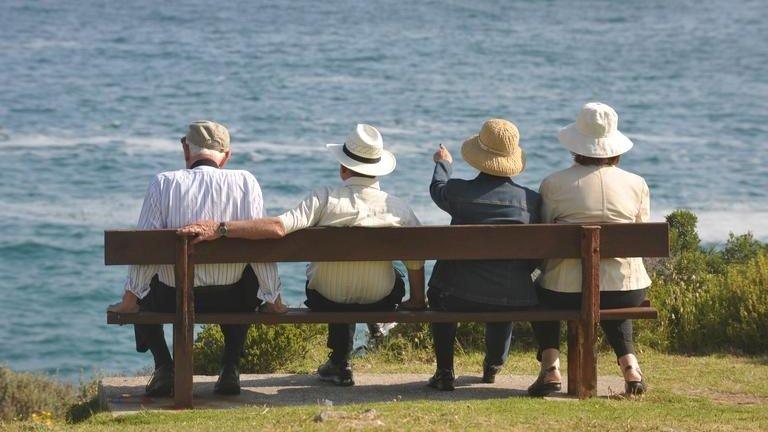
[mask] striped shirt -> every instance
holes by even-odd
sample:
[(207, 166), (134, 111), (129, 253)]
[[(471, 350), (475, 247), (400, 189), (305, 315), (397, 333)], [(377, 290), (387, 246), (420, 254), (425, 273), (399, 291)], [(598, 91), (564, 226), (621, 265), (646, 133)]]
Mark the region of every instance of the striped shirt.
[[(335, 188), (328, 187), (317, 189), (310, 194), (295, 208), (279, 216), (286, 233), (314, 226), (361, 226), (365, 227), (418, 226), (420, 222), (410, 207), (403, 201), (382, 191), (377, 180), (359, 177), (351, 177), (343, 185)], [(392, 291), (395, 279), (394, 269), (391, 261), (372, 261), (370, 262), (328, 262), (310, 263), (307, 269), (308, 288), (317, 291), (326, 298), (337, 303), (353, 303), (368, 304), (381, 300)], [(423, 267), (423, 261), (403, 261), (408, 269), (416, 270)], [(367, 246), (362, 244), (361, 249)]]
[[(260, 186), (252, 174), (246, 171), (220, 169), (202, 164), (194, 168), (158, 174), (151, 182), (146, 193), (138, 223), (138, 229), (153, 229), (176, 228), (201, 220), (233, 221), (238, 220), (248, 220), (263, 217), (263, 204)], [(156, 273), (161, 282), (170, 286), (176, 286), (173, 265), (141, 265), (130, 267), (125, 288), (141, 299), (148, 294), (150, 281)], [(203, 264), (195, 266), (194, 286), (230, 285), (241, 279), (246, 263), (229, 264)], [(258, 298), (273, 304), (280, 292), (280, 283), (276, 263), (250, 263), (259, 281)]]

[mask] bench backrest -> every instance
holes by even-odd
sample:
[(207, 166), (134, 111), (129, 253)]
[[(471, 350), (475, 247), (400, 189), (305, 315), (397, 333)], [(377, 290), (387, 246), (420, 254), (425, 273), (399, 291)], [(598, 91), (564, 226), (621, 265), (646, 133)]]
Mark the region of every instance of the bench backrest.
[[(339, 228), (323, 227), (307, 229), (293, 233), (280, 240), (264, 240), (254, 241), (226, 238), (194, 245), (192, 257), (195, 263), (339, 261), (449, 259), (454, 260), (536, 258), (578, 258), (582, 256), (583, 226), (574, 224), (538, 224), (534, 225), (484, 225), (372, 228)], [(152, 264), (173, 264), (177, 263), (178, 239), (175, 230), (105, 230), (105, 265)], [(599, 224), (599, 252), (601, 258), (620, 257), (666, 257), (669, 253), (668, 227), (667, 223), (633, 223), (629, 224)]]

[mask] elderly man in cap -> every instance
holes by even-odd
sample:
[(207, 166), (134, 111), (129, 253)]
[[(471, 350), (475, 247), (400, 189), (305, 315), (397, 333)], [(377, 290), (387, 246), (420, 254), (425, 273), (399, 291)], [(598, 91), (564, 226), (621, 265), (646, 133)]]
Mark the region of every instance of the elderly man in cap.
[[(203, 221), (184, 228), (180, 232), (199, 235), (196, 241), (212, 240), (222, 235), (252, 239), (279, 238), (295, 231), (314, 226), (362, 226), (369, 227), (414, 226), (421, 224), (412, 209), (403, 201), (381, 190), (377, 177), (391, 173), (395, 167), (395, 155), (383, 149), (383, 140), (378, 130), (370, 125), (358, 124), (344, 144), (328, 144), (327, 147), (340, 164), (339, 174), (344, 183), (337, 186), (320, 188), (312, 192), (295, 208), (277, 217), (224, 223), (225, 229), (219, 229), (220, 223), (215, 221)], [(403, 275), (388, 261), (374, 262), (333, 262), (311, 263), (307, 268), (306, 304), (310, 309), (320, 311), (355, 311), (394, 310), (401, 301), (405, 293)], [(318, 368), (320, 379), (342, 386), (352, 386), (354, 382), (349, 360), (353, 344), (355, 324), (330, 324), (327, 345), (331, 350), (329, 360)], [(402, 306), (413, 309), (425, 309), (423, 261), (406, 261), (411, 298)]]
[[(246, 171), (224, 169), (231, 156), (229, 132), (223, 125), (209, 121), (197, 121), (189, 125), (187, 134), (181, 139), (186, 169), (160, 173), (153, 178), (146, 193), (138, 224), (139, 229), (177, 228), (202, 218), (213, 217), (222, 221), (254, 219), (263, 216), (263, 204), (260, 186), (252, 174)], [(197, 265), (195, 269), (195, 309), (201, 312), (248, 312), (260, 306), (262, 311), (276, 313), (286, 311), (280, 300), (280, 282), (275, 264), (253, 263)], [(126, 313), (140, 311), (171, 312), (175, 310), (175, 278), (172, 266), (142, 265), (130, 267), (122, 301), (109, 307), (111, 311)], [(138, 352), (152, 351), (156, 370), (145, 389), (148, 396), (170, 396), (173, 392), (173, 361), (164, 337), (162, 325), (136, 325), (135, 332)], [(238, 366), (247, 332), (247, 325), (221, 325), (225, 343), (220, 375), (213, 392), (220, 394), (238, 394), (240, 390)]]

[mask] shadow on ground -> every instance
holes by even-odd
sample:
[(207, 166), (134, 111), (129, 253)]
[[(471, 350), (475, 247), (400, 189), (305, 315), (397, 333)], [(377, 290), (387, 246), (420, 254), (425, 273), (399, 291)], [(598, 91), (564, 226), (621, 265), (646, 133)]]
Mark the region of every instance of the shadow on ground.
[[(464, 401), (481, 399), (485, 400), (514, 397), (527, 397), (526, 388), (536, 378), (532, 376), (498, 376), (496, 384), (483, 384), (477, 376), (461, 376), (457, 378), (457, 389), (452, 392), (442, 392), (427, 387), (426, 382), (429, 376), (424, 374), (359, 374), (355, 376), (356, 386), (343, 388), (319, 381), (316, 375), (297, 374), (241, 375), (242, 393), (238, 396), (216, 396), (212, 392), (216, 376), (196, 376), (194, 388), (195, 408), (225, 408), (255, 405), (282, 406), (342, 405), (358, 403), (369, 403), (393, 401), (436, 400)], [(100, 395), (102, 406), (116, 414), (126, 414), (142, 410), (162, 410), (173, 409), (172, 398), (150, 398), (143, 395), (144, 385), (148, 377), (131, 377), (127, 378), (108, 378), (103, 380)], [(620, 377), (600, 377), (597, 393), (602, 396), (611, 396), (623, 391), (623, 382)], [(550, 398), (556, 400), (574, 400), (564, 393), (556, 393)]]

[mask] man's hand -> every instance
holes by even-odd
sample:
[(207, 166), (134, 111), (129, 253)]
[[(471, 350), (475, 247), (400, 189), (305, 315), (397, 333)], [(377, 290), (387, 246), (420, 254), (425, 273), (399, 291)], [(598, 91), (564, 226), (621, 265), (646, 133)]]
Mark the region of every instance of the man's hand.
[(421, 299), (413, 298), (409, 298), (407, 301), (403, 302), (399, 305), (399, 309), (410, 310), (423, 310), (427, 308), (426, 302), (423, 298)]
[(199, 243), (203, 241), (209, 241), (214, 240), (220, 237), (218, 230), (219, 222), (208, 220), (203, 220), (185, 226), (177, 230), (177, 234), (182, 235), (196, 235), (195, 239), (193, 239), (192, 244)]
[(259, 307), (259, 312), (263, 313), (274, 314), (282, 314), (288, 311), (287, 307), (283, 304), (280, 296), (279, 295), (274, 303), (266, 302)]
[(451, 154), (443, 144), (440, 144), (438, 151), (434, 153), (433, 158), (434, 162), (436, 163), (440, 161), (447, 161), (448, 163), (452, 163), (453, 159)]
[(137, 296), (131, 292), (126, 290), (123, 295), (122, 301), (118, 303), (108, 306), (107, 311), (111, 312), (120, 313), (135, 313), (139, 311), (138, 300)]

